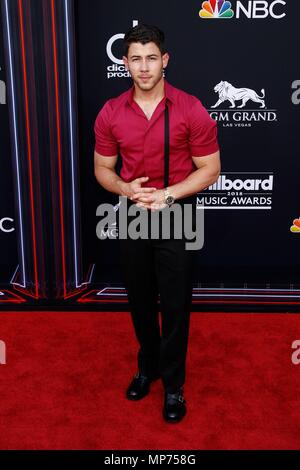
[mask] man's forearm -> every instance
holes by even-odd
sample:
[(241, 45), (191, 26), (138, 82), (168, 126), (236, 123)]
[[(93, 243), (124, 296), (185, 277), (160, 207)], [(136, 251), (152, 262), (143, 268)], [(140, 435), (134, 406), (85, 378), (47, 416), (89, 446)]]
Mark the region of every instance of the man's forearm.
[(98, 183), (108, 191), (122, 196), (127, 196), (127, 192), (126, 189), (127, 183), (118, 176), (115, 171), (104, 167), (95, 169), (95, 175)]
[(212, 173), (210, 169), (204, 167), (196, 170), (181, 182), (171, 186), (169, 186), (170, 193), (175, 199), (179, 199), (187, 197), (195, 194), (203, 190), (214, 183), (217, 179), (220, 172)]

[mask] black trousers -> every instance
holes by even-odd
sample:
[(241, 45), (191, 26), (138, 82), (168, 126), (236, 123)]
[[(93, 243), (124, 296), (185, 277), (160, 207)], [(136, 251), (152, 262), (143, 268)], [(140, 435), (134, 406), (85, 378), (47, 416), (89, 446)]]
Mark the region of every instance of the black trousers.
[[(121, 264), (133, 324), (139, 347), (137, 361), (138, 369), (145, 375), (151, 377), (160, 374), (166, 391), (170, 393), (177, 391), (183, 385), (185, 381), (191, 302), (192, 298), (192, 270), (196, 252), (185, 249), (186, 238), (156, 239), (119, 239)], [(160, 300), (161, 324), (160, 328), (159, 316), (158, 295)], [(181, 201), (196, 201), (189, 198)], [(151, 212), (147, 210), (149, 219)], [(128, 223), (134, 218), (130, 217)]]

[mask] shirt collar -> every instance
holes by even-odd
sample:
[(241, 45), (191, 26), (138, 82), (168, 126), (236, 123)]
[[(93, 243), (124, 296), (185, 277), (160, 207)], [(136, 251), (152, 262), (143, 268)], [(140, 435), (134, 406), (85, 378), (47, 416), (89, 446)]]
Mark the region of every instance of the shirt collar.
[[(174, 103), (175, 99), (173, 89), (173, 88), (164, 78), (164, 93), (167, 100), (173, 103)], [(131, 106), (133, 104), (134, 86), (132, 86), (128, 91), (128, 102)]]

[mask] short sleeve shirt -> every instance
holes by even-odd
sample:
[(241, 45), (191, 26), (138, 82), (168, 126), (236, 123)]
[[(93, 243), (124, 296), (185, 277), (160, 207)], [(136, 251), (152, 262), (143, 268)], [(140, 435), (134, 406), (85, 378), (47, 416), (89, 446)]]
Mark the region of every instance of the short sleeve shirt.
[(149, 180), (143, 186), (153, 186), (157, 188), (164, 188), (164, 112), (166, 103), (168, 104), (170, 128), (169, 186), (173, 185), (185, 179), (196, 168), (191, 157), (200, 157), (209, 155), (219, 150), (217, 138), (217, 123), (210, 116), (198, 98), (172, 86), (165, 79), (164, 83), (165, 91), (164, 97), (157, 106), (149, 121), (142, 109), (134, 100), (134, 87), (115, 98), (108, 100), (100, 111), (96, 119), (94, 128), (95, 134), (95, 151), (102, 156), (108, 157), (120, 155), (122, 160), (121, 177), (124, 181), (129, 182), (139, 177), (148, 176)]

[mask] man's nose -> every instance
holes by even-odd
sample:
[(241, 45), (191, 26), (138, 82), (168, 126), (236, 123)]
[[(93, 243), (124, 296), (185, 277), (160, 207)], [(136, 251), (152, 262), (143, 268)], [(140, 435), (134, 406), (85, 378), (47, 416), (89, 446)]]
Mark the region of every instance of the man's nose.
[(145, 59), (141, 61), (141, 70), (144, 71), (148, 70), (148, 63), (147, 59)]

